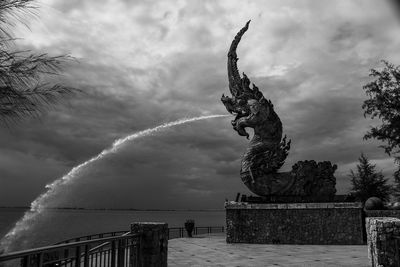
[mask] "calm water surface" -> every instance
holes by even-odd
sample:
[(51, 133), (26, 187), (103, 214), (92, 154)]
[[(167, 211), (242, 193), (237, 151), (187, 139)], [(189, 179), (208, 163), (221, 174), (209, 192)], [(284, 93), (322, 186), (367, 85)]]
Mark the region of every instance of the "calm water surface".
[[(74, 237), (112, 231), (129, 230), (130, 223), (138, 221), (167, 222), (169, 227), (183, 227), (184, 222), (188, 219), (194, 219), (197, 226), (225, 226), (225, 211), (144, 211), (88, 210), (49, 210), (47, 215), (48, 219), (35, 226), (31, 236), (33, 240), (30, 246), (39, 246), (51, 244)], [(6, 208), (0, 209), (0, 236), (3, 237), (14, 225), (17, 220), (22, 216), (25, 211), (24, 209)]]

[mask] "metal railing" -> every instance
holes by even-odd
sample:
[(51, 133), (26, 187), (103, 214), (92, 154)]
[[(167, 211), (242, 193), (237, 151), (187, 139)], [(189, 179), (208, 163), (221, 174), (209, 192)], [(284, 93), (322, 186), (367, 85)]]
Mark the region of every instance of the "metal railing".
[[(21, 251), (0, 255), (0, 266), (44, 267), (68, 266), (75, 267), (87, 267), (92, 266), (101, 267), (112, 266), (110, 267), (137, 266), (141, 256), (139, 252), (140, 244), (140, 234), (133, 235), (128, 231), (115, 231), (103, 233), (77, 237), (62, 241), (54, 245)], [(192, 230), (194, 235), (198, 235), (220, 233), (224, 232), (224, 226), (209, 226), (205, 227), (196, 227)], [(183, 227), (173, 227), (168, 229), (168, 239), (188, 237), (187, 230)]]
[(86, 267), (93, 266), (99, 267), (106, 266), (137, 266), (140, 256), (139, 252), (140, 240), (140, 235), (125, 234), (120, 236), (100, 238), (92, 240), (88, 240), (61, 244), (15, 252), (4, 255), (0, 255), (0, 264), (5, 262), (5, 266), (41, 267), (70, 266), (78, 267), (82, 266)]
[(89, 235), (82, 236), (71, 238), (57, 243), (54, 245), (61, 244), (75, 242), (83, 241), (88, 240), (92, 240), (102, 238), (119, 236), (129, 234), (129, 231), (125, 230), (121, 230), (123, 231), (117, 231), (100, 233)]
[[(205, 227), (195, 227), (193, 230), (193, 235), (213, 234), (216, 233), (223, 233), (224, 231), (224, 227), (222, 226), (209, 226)], [(173, 228), (168, 228), (168, 239), (170, 239), (188, 237), (187, 230), (183, 227), (171, 227)]]
[[(118, 231), (102, 233), (84, 236), (76, 237), (69, 239), (56, 243), (57, 244), (61, 244), (65, 243), (76, 242), (86, 240), (92, 240), (97, 238), (101, 238), (111, 236), (118, 236), (129, 233), (130, 232), (126, 230), (124, 231)], [(199, 227), (195, 227), (193, 231), (194, 236), (195, 235), (210, 234), (217, 233), (223, 233), (224, 231), (224, 226), (201, 226)], [(184, 227), (171, 227), (173, 228), (168, 228), (168, 231), (169, 239), (188, 237), (187, 233)]]

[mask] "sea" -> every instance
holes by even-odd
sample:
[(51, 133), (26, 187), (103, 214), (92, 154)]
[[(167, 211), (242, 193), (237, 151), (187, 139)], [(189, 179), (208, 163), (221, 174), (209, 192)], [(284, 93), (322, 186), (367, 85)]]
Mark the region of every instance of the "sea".
[[(98, 210), (76, 209), (51, 209), (46, 211), (47, 214), (45, 219), (33, 226), (31, 236), (30, 247), (44, 246), (53, 244), (68, 239), (76, 237), (100, 233), (116, 231), (128, 231), (132, 222), (164, 222), (168, 223), (168, 227), (183, 227), (186, 220), (191, 219), (195, 221), (195, 226), (225, 226), (225, 210), (180, 211), (182, 210), (154, 211), (122, 210)], [(0, 237), (6, 235), (23, 215), (27, 209), (21, 208), (0, 208)]]

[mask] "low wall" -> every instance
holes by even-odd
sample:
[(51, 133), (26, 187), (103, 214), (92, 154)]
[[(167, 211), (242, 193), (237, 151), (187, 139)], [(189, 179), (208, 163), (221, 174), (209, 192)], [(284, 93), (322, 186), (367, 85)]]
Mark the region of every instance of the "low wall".
[(363, 244), (363, 233), (362, 208), (361, 203), (300, 203), (278, 204), (261, 204), (241, 202), (225, 202), (226, 211), (227, 237), (227, 243), (249, 243), (272, 244), (278, 243), (284, 244)]
[(366, 223), (368, 246), (368, 256), (370, 260), (371, 266), (377, 267), (380, 266), (390, 267), (393, 266), (400, 266), (399, 253), (399, 245), (400, 247), (399, 240), (395, 238), (400, 236), (400, 219), (396, 218), (380, 217), (371, 217), (366, 219)]

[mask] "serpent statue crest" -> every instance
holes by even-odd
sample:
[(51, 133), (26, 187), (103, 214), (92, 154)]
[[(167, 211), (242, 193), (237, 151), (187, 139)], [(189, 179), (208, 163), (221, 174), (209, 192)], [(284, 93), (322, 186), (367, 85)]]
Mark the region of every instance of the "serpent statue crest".
[(238, 58), (236, 52), (237, 47), (243, 35), (248, 29), (250, 21), (248, 21), (244, 27), (239, 31), (232, 42), (228, 54), (227, 68), (228, 72), (229, 87), (232, 97), (222, 95), (221, 100), (228, 112), (236, 116), (231, 122), (234, 130), (241, 136), (249, 137), (245, 127), (254, 128), (254, 135), (242, 158), (240, 174), (242, 180), (249, 190), (262, 197), (273, 196), (321, 196), (325, 199), (332, 199), (336, 192), (335, 186), (336, 182), (334, 175), (337, 166), (328, 161), (316, 162), (314, 160), (297, 162), (290, 172), (278, 172), (284, 163), (290, 149), (291, 140), (287, 140), (286, 136), (282, 137), (282, 123), (275, 111), (272, 102), (264, 97), (262, 92), (253, 83), (250, 89), (250, 79), (244, 74), (240, 76), (237, 65)]

